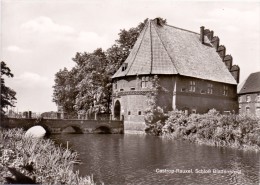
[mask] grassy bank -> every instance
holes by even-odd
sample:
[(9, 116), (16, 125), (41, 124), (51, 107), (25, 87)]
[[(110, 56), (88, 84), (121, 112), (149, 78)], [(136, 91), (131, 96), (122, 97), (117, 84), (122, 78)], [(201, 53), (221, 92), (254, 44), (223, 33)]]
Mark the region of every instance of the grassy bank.
[(54, 145), (54, 142), (48, 139), (40, 139), (28, 138), (24, 137), (24, 132), (20, 129), (13, 129), (9, 130), (0, 130), (0, 184), (9, 183), (22, 183), (18, 181), (23, 181), (28, 183), (51, 184), (95, 184), (90, 176), (84, 177), (79, 177), (78, 172), (74, 172), (73, 169), (74, 164), (77, 163), (78, 154), (67, 149)]
[(260, 119), (252, 116), (240, 115), (220, 115), (216, 110), (211, 110), (205, 114), (192, 114), (188, 116), (182, 111), (173, 111), (168, 114), (168, 119), (164, 122), (160, 121), (152, 125), (153, 126), (148, 125), (148, 131), (167, 138), (178, 139), (183, 139), (202, 144), (217, 146), (222, 146), (236, 148), (245, 150), (249, 150), (260, 151)]

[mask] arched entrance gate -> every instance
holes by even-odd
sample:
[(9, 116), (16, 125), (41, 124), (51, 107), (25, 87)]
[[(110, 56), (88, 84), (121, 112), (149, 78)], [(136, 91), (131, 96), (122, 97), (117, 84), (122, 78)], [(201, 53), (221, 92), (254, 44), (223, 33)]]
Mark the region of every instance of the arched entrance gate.
[(120, 118), (121, 106), (119, 101), (118, 99), (115, 103), (114, 108), (114, 116), (115, 120), (120, 120)]

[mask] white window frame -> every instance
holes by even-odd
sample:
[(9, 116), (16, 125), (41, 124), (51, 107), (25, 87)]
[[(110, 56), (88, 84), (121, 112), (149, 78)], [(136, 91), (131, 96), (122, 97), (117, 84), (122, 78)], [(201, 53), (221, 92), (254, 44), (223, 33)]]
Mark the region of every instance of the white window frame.
[(149, 77), (147, 76), (143, 76), (141, 79), (141, 88), (147, 88), (148, 87)]
[(251, 96), (250, 95), (246, 95), (246, 102), (251, 102)]
[(207, 93), (209, 94), (213, 94), (213, 84), (209, 83), (208, 82), (208, 86)]
[(195, 92), (196, 90), (196, 82), (193, 80), (190, 81), (190, 86), (189, 91), (191, 92)]
[(224, 87), (223, 94), (224, 96), (228, 96), (228, 89), (229, 91), (228, 86), (224, 85), (223, 89)]

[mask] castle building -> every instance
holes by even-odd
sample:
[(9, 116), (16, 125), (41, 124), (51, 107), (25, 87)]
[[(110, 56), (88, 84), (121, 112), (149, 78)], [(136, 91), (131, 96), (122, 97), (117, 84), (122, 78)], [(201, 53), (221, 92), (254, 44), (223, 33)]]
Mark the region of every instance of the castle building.
[(158, 76), (160, 85), (166, 92), (160, 95), (159, 100), (160, 105), (166, 112), (172, 110), (182, 110), (189, 114), (192, 113), (205, 113), (214, 108), (222, 113), (227, 112), (238, 112), (237, 89), (237, 84), (239, 81), (239, 76), (240, 70), (238, 66), (232, 64), (232, 55), (226, 55), (226, 50), (225, 46), (219, 44), (219, 38), (211, 31), (202, 27), (200, 29), (200, 34), (190, 31), (165, 24), (158, 18), (152, 20), (148, 20), (137, 40), (128, 57), (116, 73), (112, 76), (113, 84), (112, 113), (113, 119), (123, 119), (125, 130), (144, 130), (145, 126), (144, 119), (144, 111), (148, 108), (147, 99), (147, 95), (151, 90), (151, 80), (156, 75)]
[(241, 85), (241, 87), (238, 94), (239, 98), (239, 113), (241, 114), (256, 115), (254, 116), (260, 117), (260, 72), (256, 72), (249, 75), (249, 76)]

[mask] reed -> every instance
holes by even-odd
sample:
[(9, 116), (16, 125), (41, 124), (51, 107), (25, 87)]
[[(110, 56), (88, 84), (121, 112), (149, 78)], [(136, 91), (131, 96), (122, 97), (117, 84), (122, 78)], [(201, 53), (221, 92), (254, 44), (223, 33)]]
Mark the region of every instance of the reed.
[(37, 139), (29, 137), (24, 137), (25, 132), (21, 129), (11, 129), (9, 130), (4, 130), (0, 131), (0, 184), (8, 183), (8, 179), (18, 180), (22, 178), (14, 178), (15, 174), (9, 169), (14, 169), (26, 177), (32, 179), (34, 179), (35, 183), (44, 184), (73, 184), (77, 185), (94, 184), (92, 176), (80, 177), (78, 171), (74, 172), (73, 169), (74, 164), (79, 163), (78, 158), (78, 154), (60, 146), (56, 146), (52, 140), (48, 139)]

